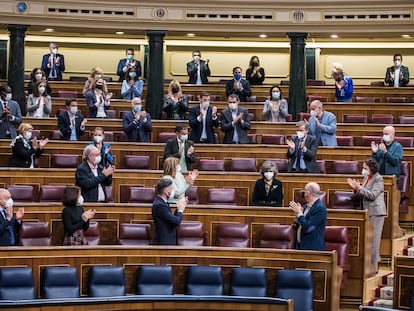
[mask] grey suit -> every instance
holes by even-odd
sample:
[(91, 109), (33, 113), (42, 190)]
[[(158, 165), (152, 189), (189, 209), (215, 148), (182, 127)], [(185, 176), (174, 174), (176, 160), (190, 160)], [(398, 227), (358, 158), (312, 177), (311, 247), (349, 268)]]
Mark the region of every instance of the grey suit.
[(11, 111), (12, 116), (8, 117), (3, 114), (3, 103), (0, 99), (0, 138), (15, 138), (17, 135), (16, 126), (20, 125), (22, 121), (22, 116), (19, 104), (14, 100), (8, 101), (6, 105)]
[(243, 144), (248, 144), (249, 140), (247, 134), (247, 130), (249, 130), (251, 125), (250, 124), (250, 119), (249, 114), (247, 109), (239, 106), (236, 114), (238, 115), (243, 112), (243, 119), (242, 117), (243, 122), (239, 122), (234, 125), (232, 123), (233, 119), (232, 112), (228, 109), (222, 111), (221, 116), (221, 130), (225, 133), (223, 143), (226, 144), (232, 144), (233, 142), (234, 130), (236, 129), (238, 137), (238, 143)]

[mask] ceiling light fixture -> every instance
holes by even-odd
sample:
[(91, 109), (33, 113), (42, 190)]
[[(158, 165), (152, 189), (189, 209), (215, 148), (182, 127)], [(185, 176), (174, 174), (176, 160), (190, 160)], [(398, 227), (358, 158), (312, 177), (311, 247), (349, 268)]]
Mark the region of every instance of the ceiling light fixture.
[(122, 31), (116, 31), (115, 34), (118, 35), (122, 35), (125, 33)]
[(48, 28), (44, 29), (44, 32), (54, 32), (54, 29), (52, 28)]
[(329, 36), (333, 39), (334, 39), (338, 38), (338, 35), (337, 34), (333, 34)]
[(412, 38), (412, 36), (408, 34), (404, 34), (400, 37), (405, 38)]
[(186, 35), (189, 37), (194, 37), (197, 36), (193, 33), (187, 33)]
[(262, 38), (267, 38), (268, 37), (267, 34), (260, 34), (259, 37)]

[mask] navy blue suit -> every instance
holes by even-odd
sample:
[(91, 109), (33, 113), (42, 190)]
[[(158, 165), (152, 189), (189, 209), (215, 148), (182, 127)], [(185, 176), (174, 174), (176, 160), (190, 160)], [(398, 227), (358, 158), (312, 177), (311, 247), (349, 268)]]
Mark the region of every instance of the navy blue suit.
[(128, 141), (141, 142), (150, 142), (150, 135), (149, 135), (152, 131), (152, 125), (150, 113), (146, 112), (147, 121), (143, 123), (142, 116), (138, 122), (134, 122), (135, 118), (135, 114), (131, 111), (127, 111), (123, 116), (123, 131), (125, 132)]
[[(297, 220), (297, 225), (296, 229), (298, 229), (300, 223), (302, 227), (301, 232), (301, 239), (300, 243), (297, 243), (296, 248), (304, 250), (314, 250), (325, 251), (325, 230), (327, 214), (326, 208), (323, 202), (318, 198), (310, 208), (309, 212), (304, 215), (300, 216)], [(305, 214), (308, 205), (306, 203), (303, 210)]]
[(83, 161), (77, 168), (75, 173), (76, 181), (76, 185), (81, 188), (81, 192), (85, 202), (98, 202), (98, 185), (101, 184), (103, 191), (105, 195), (105, 201), (107, 201), (107, 196), (105, 187), (111, 185), (112, 181), (112, 175), (106, 176), (102, 172), (103, 168), (100, 164), (98, 167), (98, 175), (99, 176), (95, 177), (87, 161)]
[[(14, 215), (10, 221), (8, 220), (0, 213), (0, 246), (7, 246), (16, 245), (11, 243), (11, 236), (9, 228), (12, 227), (13, 229), (15, 239), (15, 243), (17, 243), (17, 234), (19, 231), (21, 226), (21, 222), (17, 221)], [(1, 206), (0, 209), (4, 209)]]
[[(191, 130), (189, 138), (195, 143), (199, 143), (200, 141), (203, 129), (203, 120), (199, 121), (197, 118), (200, 114), (200, 105), (190, 108), (189, 117), (189, 123), (192, 130)], [(207, 138), (202, 143), (216, 143), (214, 128), (218, 128), (219, 124), (218, 116), (214, 121), (212, 115), (212, 108), (210, 105), (207, 110), (205, 123), (206, 129)]]
[[(128, 59), (124, 58), (119, 61), (117, 68), (117, 74), (119, 77), (119, 82), (121, 82), (123, 81), (125, 77), (125, 73), (122, 69), (126, 66), (127, 60)], [(142, 74), (141, 64), (139, 60), (134, 59), (133, 62), (135, 62), (136, 73), (137, 77), (140, 77)]]
[(235, 80), (233, 79), (226, 82), (226, 96), (228, 96), (231, 94), (236, 94), (239, 98), (241, 102), (246, 102), (248, 97), (252, 96), (251, 95), (251, 89), (249, 81), (242, 79), (238, 80), (241, 84), (243, 89), (241, 91), (236, 89), (234, 89), (234, 84)]
[(164, 199), (158, 196), (153, 202), (152, 209), (152, 217), (154, 222), (155, 228), (154, 244), (161, 245), (177, 245), (177, 227), (182, 221), (183, 214), (177, 210), (173, 214), (168, 202), (164, 201)]
[[(69, 140), (71, 135), (71, 128), (70, 130), (71, 121), (70, 123), (69, 113), (67, 111), (60, 113), (58, 116), (58, 128), (60, 132), (62, 140)], [(75, 122), (76, 134), (77, 140), (80, 140), (80, 135), (81, 137), (84, 133), (85, 129), (81, 129), (81, 124), (84, 119), (84, 118), (78, 111), (75, 115)]]
[(58, 53), (55, 57), (60, 57), (60, 63), (55, 66), (56, 73), (56, 77), (54, 78), (50, 78), (50, 73), (52, 68), (48, 67), (49, 62), (49, 58), (51, 55), (50, 53), (48, 54), (43, 55), (42, 61), (41, 68), (45, 73), (47, 81), (48, 80), (54, 80), (61, 81), (62, 79), (62, 74), (65, 70), (64, 56), (63, 55)]

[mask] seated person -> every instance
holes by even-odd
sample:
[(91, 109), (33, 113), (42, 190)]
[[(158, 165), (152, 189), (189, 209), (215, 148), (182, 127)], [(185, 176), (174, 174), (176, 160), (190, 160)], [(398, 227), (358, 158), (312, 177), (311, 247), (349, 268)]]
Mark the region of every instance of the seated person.
[(143, 109), (142, 100), (137, 97), (131, 100), (131, 111), (126, 112), (123, 116), (123, 130), (126, 135), (127, 141), (142, 142), (150, 142), (150, 134), (152, 131), (151, 115)]
[(121, 93), (123, 97), (123, 99), (127, 100), (131, 100), (136, 97), (142, 98), (143, 86), (143, 81), (139, 79), (137, 75), (136, 68), (134, 67), (130, 67), (126, 72), (124, 81), (122, 82), (122, 86)]
[(165, 117), (161, 116), (161, 119), (178, 120), (182, 120), (186, 119), (186, 115), (188, 107), (188, 99), (187, 95), (182, 94), (180, 83), (176, 80), (172, 80), (169, 85), (168, 90), (168, 95), (164, 97), (164, 102), (162, 112), (165, 113)]
[(256, 181), (255, 186), (253, 192), (251, 205), (260, 206), (267, 206), (278, 207), (282, 206), (283, 200), (283, 193), (282, 182), (276, 178), (278, 173), (277, 165), (273, 162), (269, 161), (265, 161), (262, 165), (260, 172), (262, 177)]

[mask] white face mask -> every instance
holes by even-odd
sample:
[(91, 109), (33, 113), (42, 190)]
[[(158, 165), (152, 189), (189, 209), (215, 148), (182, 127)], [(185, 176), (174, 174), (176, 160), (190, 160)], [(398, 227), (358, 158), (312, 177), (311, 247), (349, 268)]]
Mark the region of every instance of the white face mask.
[(5, 97), (5, 100), (8, 101), (12, 100), (12, 93), (7, 93)]
[(52, 54), (56, 55), (58, 50), (56, 49), (58, 48), (53, 48), (52, 50)]
[(230, 110), (235, 111), (237, 108), (237, 103), (229, 103), (228, 105)]
[(78, 107), (71, 107), (70, 110), (71, 115), (72, 114), (76, 114), (78, 110)]
[(136, 76), (136, 72), (129, 72), (129, 76), (132, 78), (135, 78)]
[(173, 199), (175, 194), (174, 190), (172, 190), (168, 196), (169, 199)]
[(206, 109), (209, 107), (209, 102), (203, 102), (202, 105), (203, 108)]
[(98, 135), (95, 135), (94, 137), (94, 141), (97, 143), (101, 143), (103, 141), (103, 137)]
[(315, 110), (311, 110), (310, 113), (310, 115), (316, 117), (317, 115), (316, 111)]
[(271, 172), (267, 171), (269, 172), (264, 172), (264, 175), (265, 179), (270, 180), (274, 177), (274, 172)]
[(272, 92), (272, 99), (277, 100), (281, 99), (280, 98), (280, 92)]
[(395, 68), (396, 67), (400, 67), (401, 65), (401, 61), (396, 60), (397, 61), (394, 61)]
[(296, 134), (297, 132), (297, 136), (299, 139), (303, 139), (305, 135), (306, 134), (302, 131), (297, 131)]
[(5, 201), (5, 207), (8, 208), (12, 208), (14, 203), (14, 202), (12, 198), (9, 198), (9, 199)]
[(43, 94), (45, 92), (46, 88), (44, 87), (39, 87), (38, 90), (40, 94)]
[(82, 206), (84, 202), (84, 199), (82, 195), (78, 197), (77, 202), (77, 206)]
[(35, 75), (35, 79), (38, 81), (42, 79), (43, 76), (42, 73), (39, 73)]
[(188, 139), (188, 135), (181, 135), (180, 138), (180, 140), (184, 142), (185, 141)]
[(384, 134), (382, 140), (383, 138), (383, 141), (387, 143), (391, 141), (391, 139), (390, 135), (388, 135)]
[(198, 62), (200, 60), (200, 56), (193, 56), (194, 61)]
[(368, 176), (369, 174), (369, 170), (365, 168), (363, 168), (361, 172), (362, 175), (364, 176)]
[(101, 162), (102, 158), (100, 154), (99, 156), (96, 156), (94, 160), (94, 164), (97, 165)]
[(29, 131), (24, 134), (24, 138), (27, 140), (30, 140), (32, 136), (32, 133), (33, 132)]

